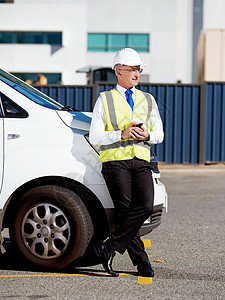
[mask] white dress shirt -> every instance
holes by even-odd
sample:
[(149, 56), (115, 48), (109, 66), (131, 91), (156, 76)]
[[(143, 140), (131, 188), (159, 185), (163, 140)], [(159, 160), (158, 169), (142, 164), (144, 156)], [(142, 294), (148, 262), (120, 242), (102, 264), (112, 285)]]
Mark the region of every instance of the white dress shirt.
[[(106, 121), (106, 116), (103, 103), (103, 100), (100, 94), (97, 100), (94, 107), (93, 114), (90, 131), (89, 139), (91, 144), (92, 144), (96, 147), (99, 145), (107, 145), (121, 140), (121, 130), (111, 131), (105, 131)], [(161, 120), (156, 102), (155, 101), (153, 111), (151, 116), (150, 121), (153, 131), (149, 132), (150, 138), (149, 143), (152, 144), (162, 143), (164, 136), (163, 129), (163, 125)], [(125, 93), (126, 89), (117, 84), (116, 89), (123, 97), (126, 101), (126, 97)], [(132, 97), (135, 104), (136, 94), (136, 90), (134, 86), (131, 90), (133, 91)], [(132, 121), (138, 121), (137, 119)]]

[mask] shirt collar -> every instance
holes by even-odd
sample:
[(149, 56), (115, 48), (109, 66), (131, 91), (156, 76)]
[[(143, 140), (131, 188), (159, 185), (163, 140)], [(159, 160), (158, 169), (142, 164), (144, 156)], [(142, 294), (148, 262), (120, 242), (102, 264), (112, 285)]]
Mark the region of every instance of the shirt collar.
[[(127, 89), (126, 89), (118, 84), (116, 85), (116, 89), (126, 100), (126, 96), (125, 93)], [(134, 97), (135, 99), (136, 93), (135, 86), (134, 88), (133, 86), (130, 90), (133, 92)]]

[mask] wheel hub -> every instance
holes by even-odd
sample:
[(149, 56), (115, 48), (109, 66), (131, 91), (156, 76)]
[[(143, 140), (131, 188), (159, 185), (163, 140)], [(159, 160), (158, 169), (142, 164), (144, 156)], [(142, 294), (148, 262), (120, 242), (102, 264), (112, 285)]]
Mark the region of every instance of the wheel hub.
[(50, 236), (50, 228), (46, 227), (48, 226), (44, 226), (42, 227), (40, 232), (42, 236), (46, 237)]
[(61, 255), (67, 248), (69, 244), (71, 234), (70, 225), (68, 220), (64, 212), (58, 207), (52, 204), (48, 203), (43, 203), (35, 206), (30, 209), (24, 217), (21, 226), (22, 237), (25, 245), (31, 253), (37, 257), (44, 259), (52, 259), (57, 257)]

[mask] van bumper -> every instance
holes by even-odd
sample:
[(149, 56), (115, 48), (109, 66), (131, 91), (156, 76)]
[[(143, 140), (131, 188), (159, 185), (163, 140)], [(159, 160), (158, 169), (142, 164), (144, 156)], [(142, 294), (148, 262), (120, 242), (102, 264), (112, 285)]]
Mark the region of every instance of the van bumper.
[(163, 211), (163, 204), (158, 205), (154, 206), (152, 215), (145, 221), (141, 228), (139, 232), (141, 236), (145, 235), (149, 233), (154, 229), (160, 225), (161, 223), (161, 219)]

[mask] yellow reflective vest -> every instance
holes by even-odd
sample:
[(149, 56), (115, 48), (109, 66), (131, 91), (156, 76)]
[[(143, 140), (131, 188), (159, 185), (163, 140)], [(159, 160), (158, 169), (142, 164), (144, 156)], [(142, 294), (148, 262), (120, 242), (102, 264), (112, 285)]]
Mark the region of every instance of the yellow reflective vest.
[[(155, 102), (153, 97), (149, 94), (136, 89), (136, 98), (133, 110), (133, 112), (126, 100), (122, 96), (116, 89), (111, 89), (113, 90), (101, 93), (102, 98), (106, 116), (106, 123), (105, 130), (108, 131), (125, 130), (132, 121), (139, 120), (143, 120), (143, 125), (148, 132), (152, 130), (150, 122), (151, 117)], [(103, 162), (115, 160), (123, 160), (130, 159), (134, 157), (150, 161), (150, 146), (148, 142), (136, 140), (130, 138), (130, 139), (121, 140), (117, 142), (107, 145), (100, 145), (100, 157)]]

